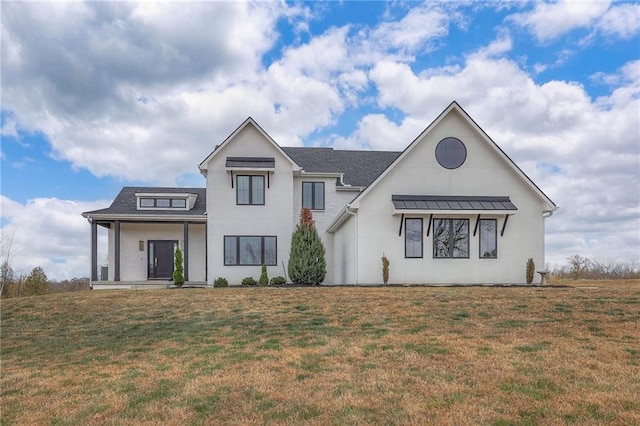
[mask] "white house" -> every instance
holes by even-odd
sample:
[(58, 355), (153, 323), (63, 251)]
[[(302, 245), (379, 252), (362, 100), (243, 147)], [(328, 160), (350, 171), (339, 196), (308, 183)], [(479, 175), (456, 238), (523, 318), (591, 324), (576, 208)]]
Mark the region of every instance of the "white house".
[[(531, 257), (539, 268), (544, 266), (544, 220), (558, 208), (491, 139), (456, 102), (451, 103), (403, 152), (335, 150), (331, 148), (281, 147), (250, 117), (198, 165), (206, 180), (206, 188), (174, 188), (124, 187), (109, 208), (83, 213), (92, 225), (92, 288), (106, 288), (169, 284), (174, 266), (173, 249), (179, 245), (184, 253), (185, 277), (188, 283), (211, 285), (217, 277), (225, 277), (233, 286), (249, 275), (257, 279), (262, 264), (267, 264), (269, 276), (286, 275), (290, 241), (302, 207), (310, 208), (327, 253), (327, 284), (382, 284), (381, 258), (384, 254), (390, 261), (390, 284), (468, 284), (525, 282), (525, 262)], [(108, 274), (98, 279), (97, 246), (97, 225), (109, 228)]]

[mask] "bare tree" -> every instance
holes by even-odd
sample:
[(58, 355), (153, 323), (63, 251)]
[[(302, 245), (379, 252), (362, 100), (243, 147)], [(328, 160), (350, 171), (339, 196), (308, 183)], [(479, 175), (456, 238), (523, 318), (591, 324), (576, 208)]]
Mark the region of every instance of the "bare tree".
[(9, 287), (14, 283), (14, 272), (10, 265), (10, 262), (12, 258), (12, 254), (13, 232), (9, 237), (3, 232), (0, 241), (0, 256), (2, 260), (2, 263), (0, 267), (0, 295), (5, 296)]

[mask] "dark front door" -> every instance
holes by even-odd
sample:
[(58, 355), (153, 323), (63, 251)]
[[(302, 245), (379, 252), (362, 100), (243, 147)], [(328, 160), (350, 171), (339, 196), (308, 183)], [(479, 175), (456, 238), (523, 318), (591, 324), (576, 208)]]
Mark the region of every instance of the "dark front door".
[(151, 240), (148, 242), (149, 248), (148, 252), (149, 254), (148, 277), (150, 279), (171, 279), (174, 268), (174, 252), (177, 245), (177, 241), (169, 240)]

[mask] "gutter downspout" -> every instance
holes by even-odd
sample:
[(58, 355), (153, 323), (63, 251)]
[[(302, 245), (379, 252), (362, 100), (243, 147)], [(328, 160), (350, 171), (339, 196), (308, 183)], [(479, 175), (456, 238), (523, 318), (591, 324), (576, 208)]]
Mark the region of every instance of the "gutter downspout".
[(543, 235), (542, 254), (543, 265), (544, 264), (543, 270), (546, 270), (546, 257), (545, 242), (546, 226), (545, 219), (551, 217), (553, 214), (558, 208), (556, 206), (556, 209), (545, 212), (543, 212), (543, 224), (542, 222), (543, 228)]

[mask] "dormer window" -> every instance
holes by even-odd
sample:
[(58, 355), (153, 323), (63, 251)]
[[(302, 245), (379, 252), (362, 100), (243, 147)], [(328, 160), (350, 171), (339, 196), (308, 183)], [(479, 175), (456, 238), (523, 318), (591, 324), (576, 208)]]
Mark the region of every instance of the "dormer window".
[(197, 198), (197, 194), (177, 194), (164, 194), (142, 193), (136, 194), (137, 200), (137, 210), (191, 210), (195, 204)]

